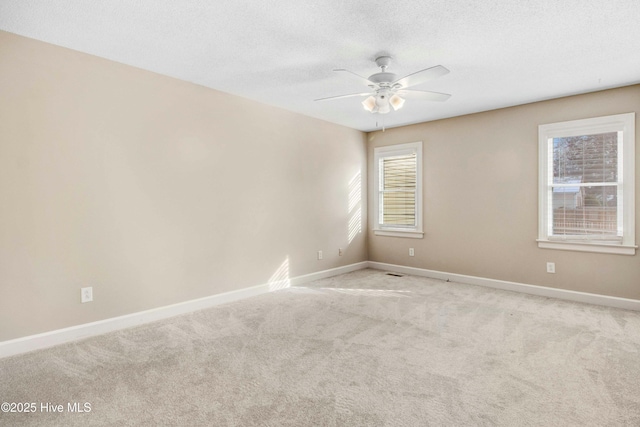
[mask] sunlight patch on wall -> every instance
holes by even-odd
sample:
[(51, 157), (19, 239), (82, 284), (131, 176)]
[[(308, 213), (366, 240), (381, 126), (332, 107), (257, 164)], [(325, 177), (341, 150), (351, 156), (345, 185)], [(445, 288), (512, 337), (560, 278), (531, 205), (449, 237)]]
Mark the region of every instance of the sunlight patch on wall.
[(356, 236), (361, 232), (361, 209), (359, 206), (352, 214), (348, 224), (348, 242), (351, 243)]
[(348, 192), (348, 209), (349, 213), (348, 230), (348, 242), (351, 243), (356, 236), (362, 231), (362, 196), (361, 192), (362, 186), (362, 176), (360, 170), (351, 180), (349, 183)]
[(281, 289), (288, 288), (291, 286), (289, 274), (289, 258), (287, 257), (284, 261), (278, 268), (268, 281), (269, 291), (275, 291)]

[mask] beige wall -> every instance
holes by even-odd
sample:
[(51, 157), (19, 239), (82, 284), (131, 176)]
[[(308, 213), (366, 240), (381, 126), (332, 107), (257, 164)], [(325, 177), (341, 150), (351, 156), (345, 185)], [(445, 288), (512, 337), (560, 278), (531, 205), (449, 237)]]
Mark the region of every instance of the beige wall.
[[(542, 249), (537, 248), (537, 163), (538, 125), (542, 124), (597, 116), (640, 111), (640, 85), (552, 100), (404, 127), (369, 134), (369, 166), (373, 165), (373, 147), (423, 140), (424, 174), (424, 239), (407, 239), (369, 235), (369, 260), (441, 271), (628, 298), (640, 299), (640, 256), (611, 255)], [(640, 212), (640, 173), (636, 173), (636, 213)], [(373, 201), (373, 177), (369, 167), (369, 204)], [(556, 263), (556, 274), (545, 273), (547, 261)], [(640, 149), (636, 149), (636, 168), (640, 167)], [(408, 247), (415, 247), (415, 258), (408, 257)], [(369, 220), (373, 224), (373, 211), (369, 209)], [(640, 118), (636, 118), (636, 126), (640, 126)]]
[[(112, 317), (228, 291), (267, 283), (288, 259), (288, 273), (291, 277), (367, 260), (365, 186), (357, 177), (366, 177), (366, 141), (363, 133), (113, 62), (0, 31), (0, 341)], [(94, 302), (84, 305), (79, 302), (81, 286), (94, 286)], [(324, 250), (324, 261), (316, 260), (316, 250)], [(353, 225), (361, 224), (363, 231), (359, 234)], [(338, 258), (339, 246), (346, 252)], [(361, 220), (352, 217), (362, 211)]]

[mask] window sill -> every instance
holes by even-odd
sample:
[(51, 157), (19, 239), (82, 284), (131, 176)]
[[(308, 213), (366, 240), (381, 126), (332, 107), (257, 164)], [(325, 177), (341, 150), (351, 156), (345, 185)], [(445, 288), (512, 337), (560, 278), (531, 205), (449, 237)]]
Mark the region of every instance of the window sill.
[(637, 246), (611, 244), (597, 243), (583, 243), (577, 242), (555, 241), (538, 239), (538, 248), (576, 251), (601, 253), (627, 255), (635, 255)]
[(422, 239), (424, 236), (424, 232), (412, 230), (390, 229), (373, 229), (374, 235), (395, 237), (410, 238)]

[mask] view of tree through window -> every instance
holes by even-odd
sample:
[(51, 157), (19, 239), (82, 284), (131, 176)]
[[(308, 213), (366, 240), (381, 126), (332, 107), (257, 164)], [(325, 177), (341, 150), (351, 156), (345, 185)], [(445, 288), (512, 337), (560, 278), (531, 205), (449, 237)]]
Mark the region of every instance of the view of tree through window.
[(604, 238), (617, 236), (618, 227), (617, 221), (618, 215), (618, 132), (557, 138), (553, 138), (553, 181), (551, 185), (552, 193), (553, 235), (599, 235)]

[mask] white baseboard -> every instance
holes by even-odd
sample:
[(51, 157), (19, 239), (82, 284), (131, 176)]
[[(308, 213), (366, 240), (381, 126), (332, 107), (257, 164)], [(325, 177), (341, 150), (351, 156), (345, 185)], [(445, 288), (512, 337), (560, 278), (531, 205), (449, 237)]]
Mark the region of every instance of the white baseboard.
[(305, 275), (300, 276), (290, 279), (291, 286), (295, 286), (310, 282), (316, 280), (327, 278), (359, 270), (368, 268), (370, 262), (366, 261), (348, 265), (331, 269), (321, 271)]
[[(269, 283), (223, 293), (166, 306), (102, 320), (15, 339), (6, 341), (0, 343), (0, 358), (11, 356), (57, 345), (155, 321), (211, 307), (270, 292), (280, 287)], [(287, 285), (299, 285), (315, 280), (334, 276), (358, 270), (368, 268), (368, 261), (361, 262), (288, 279)]]
[(485, 278), (411, 267), (368, 261), (368, 268), (438, 279), (455, 281), (460, 283), (476, 285), (517, 292), (540, 296), (592, 304), (624, 309), (640, 311), (640, 300), (615, 297), (589, 293), (553, 288)]

